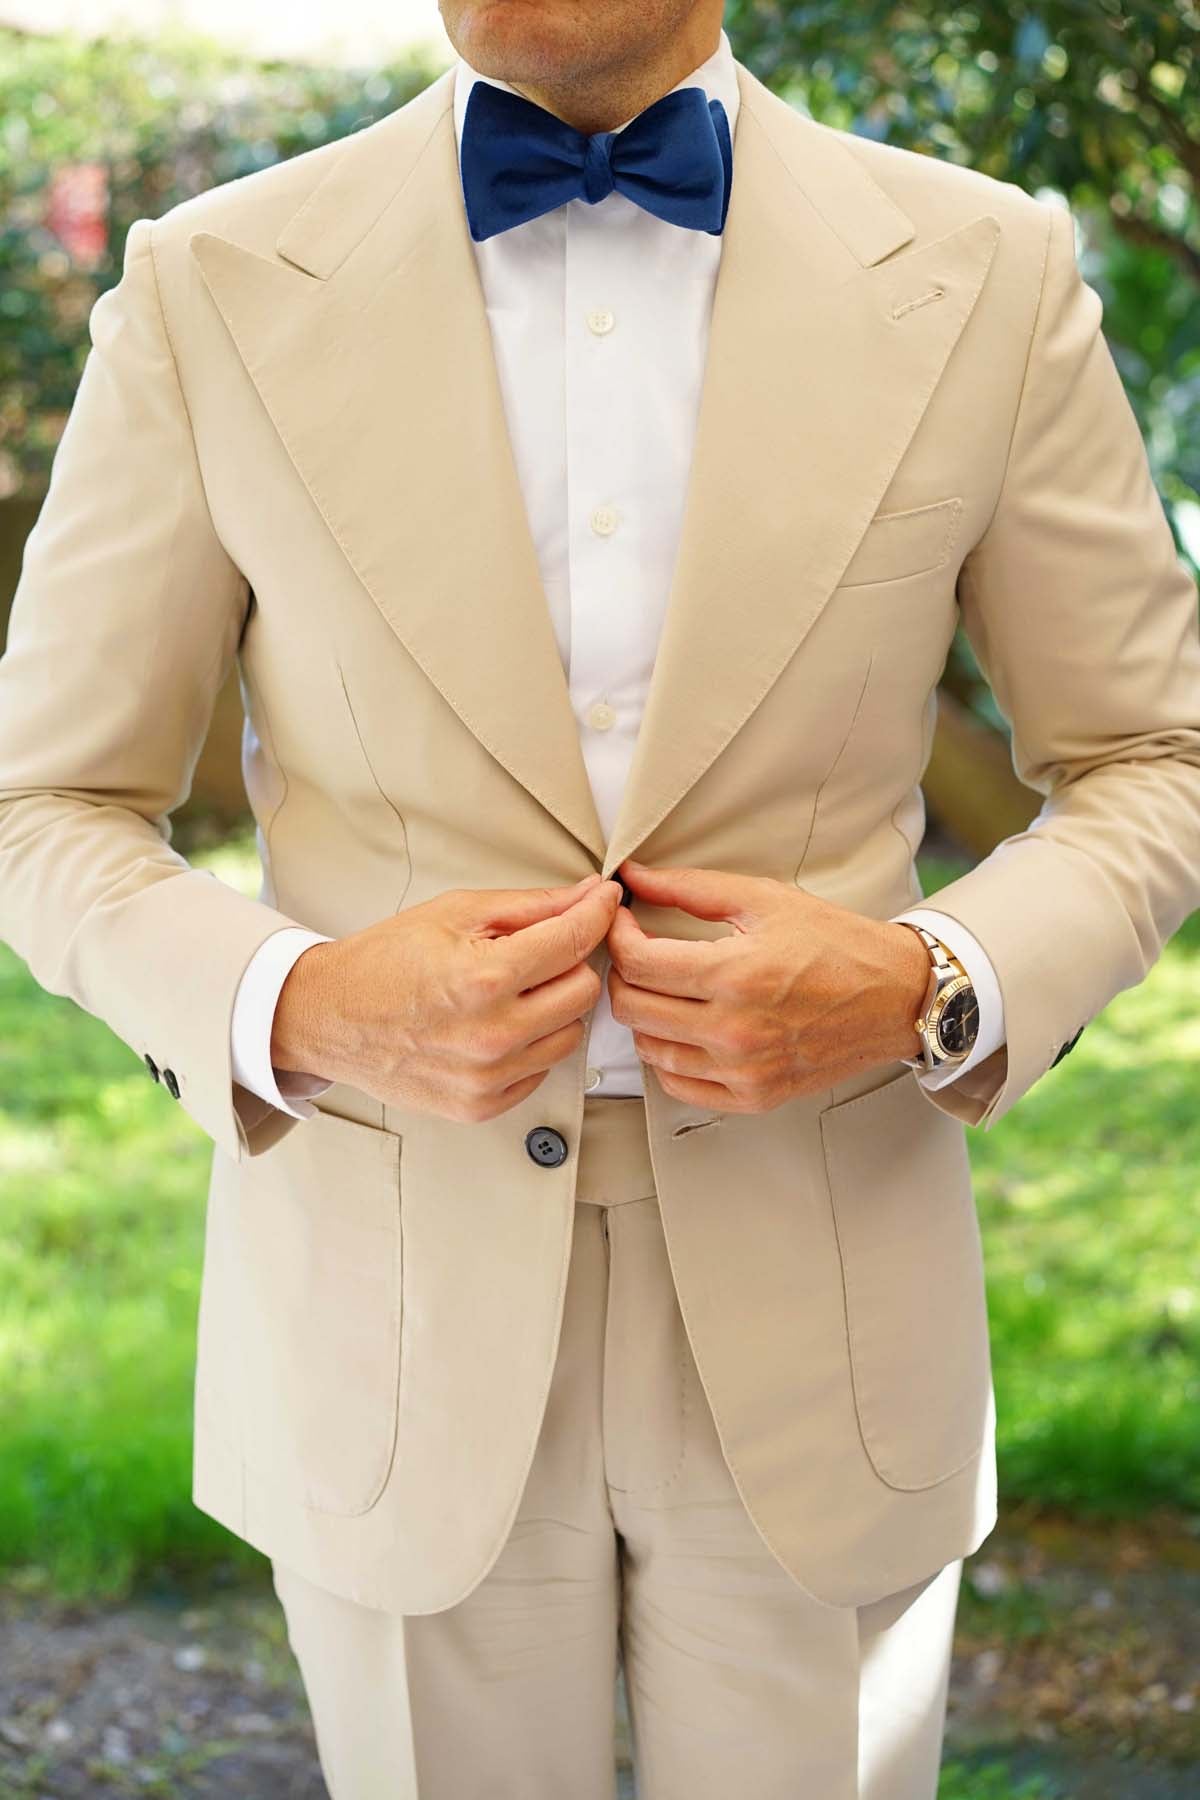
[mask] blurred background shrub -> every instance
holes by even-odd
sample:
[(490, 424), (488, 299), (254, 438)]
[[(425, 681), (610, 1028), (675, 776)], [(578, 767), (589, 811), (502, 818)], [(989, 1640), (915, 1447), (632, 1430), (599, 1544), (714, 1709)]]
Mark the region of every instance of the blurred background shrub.
[[(1105, 300), (1104, 327), (1149, 446), (1152, 465), (1185, 562), (1200, 546), (1200, 238), (1195, 179), (1200, 163), (1197, 15), (1190, 1), (1117, 7), (1109, 0), (1047, 0), (1036, 9), (830, 1), (729, 0), (725, 18), (736, 53), (786, 100), (835, 126), (964, 163), (1072, 206), (1086, 275)], [(111, 1034), (35, 988), (0, 952), (0, 1072), (11, 1099), (0, 1140), (11, 1220), (6, 1287), (23, 1321), (8, 1423), (21, 1445), (0, 1477), (0, 1544), (18, 1562), (42, 1544), (64, 1579), (121, 1581), (169, 1543), (178, 1554), (216, 1541), (179, 1488), (187, 1425), (175, 1408), (189, 1363), (199, 1251), (193, 1205), (209, 1147), (174, 1113), (164, 1117)], [(971, 1146), (990, 1243), (991, 1307), (1007, 1404), (1001, 1443), (1006, 1493), (1111, 1514), (1168, 1504), (1200, 1511), (1195, 1255), (1189, 1186), (1200, 1163), (1200, 1118), (1192, 1076), (1200, 915), (1179, 935), (1150, 984), (1117, 1000), (1057, 1073), (995, 1134), (973, 1134)], [(101, 40), (0, 30), (0, 536), (8, 508), (12, 580), (88, 350), (87, 315), (97, 294), (118, 278), (128, 225), (195, 194), (354, 131), (404, 104), (445, 65), (430, 48), (364, 67), (258, 60), (188, 31)], [(1031, 818), (1041, 799), (1016, 780), (1004, 721), (960, 631), (941, 687), (938, 733), (924, 787), (934, 832), (920, 864), (924, 888), (939, 885)], [(235, 669), (224, 689), (176, 841), (252, 894), (259, 876), (240, 773), (241, 705)], [(124, 1336), (100, 1260), (128, 1279), (135, 1261), (149, 1273)], [(109, 1420), (133, 1415), (163, 1420), (163, 1436), (112, 1437)], [(62, 1379), (99, 1341), (97, 1306), (107, 1322), (91, 1385)], [(106, 1493), (93, 1542), (83, 1520), (100, 1486)], [(146, 1235), (144, 1198), (154, 1192), (154, 1231)]]
[[(1030, 1800), (1064, 1791), (1015, 1771), (1027, 1749), (1069, 1739), (1111, 1759), (1070, 1795), (1175, 1800), (1200, 1768), (1200, 1687), (1194, 1631), (1200, 1603), (1200, 1307), (1195, 1190), (1200, 1160), (1200, 913), (1178, 934), (1149, 978), (1093, 1020), (1072, 1055), (992, 1132), (968, 1138), (986, 1248), (999, 1421), (1002, 1526), (968, 1569), (959, 1621), (956, 1690), (974, 1708), (986, 1663), (1022, 1749), (1013, 1764), (943, 1771), (943, 1800)], [(31, 1596), (122, 1596), (157, 1580), (218, 1581), (261, 1571), (261, 1559), (190, 1504), (191, 1381), (210, 1144), (103, 1025), (35, 986), (22, 963), (0, 948), (0, 1573)], [(1192, 0), (899, 5), (882, 0), (729, 0), (725, 17), (735, 52), (786, 100), (832, 125), (968, 164), (1072, 208), (1082, 269), (1104, 301), (1104, 322), (1184, 563), (1200, 558), (1200, 17)], [(119, 276), (127, 227), (192, 195), (356, 130), (400, 106), (445, 65), (432, 50), (359, 65), (263, 61), (182, 31), (97, 41), (0, 29), (0, 629), (86, 354), (90, 305)], [(1031, 817), (1041, 801), (1013, 773), (1007, 726), (960, 631), (939, 691), (939, 725), (923, 785), (933, 828), (918, 863), (925, 892), (948, 881)], [(241, 703), (233, 670), (173, 839), (184, 854), (252, 896), (260, 874), (240, 773)], [(17, 1772), (31, 1795), (45, 1772), (34, 1739)], [(1144, 1784), (1129, 1758), (1152, 1762)]]
[[(968, 164), (1070, 205), (1077, 221), (1081, 266), (1104, 300), (1104, 329), (1139, 422), (1180, 554), (1194, 571), (1200, 558), (1200, 93), (1196, 3), (1118, 5), (1116, 0), (1046, 0), (1035, 8), (830, 1), (729, 0), (725, 20), (737, 54), (782, 97), (832, 125)], [(185, 30), (101, 41), (0, 29), (0, 629), (87, 349), (87, 315), (97, 294), (118, 279), (126, 230), (136, 216), (157, 216), (182, 198), (355, 130), (399, 106), (445, 65), (429, 47), (363, 67), (259, 61)], [(976, 857), (1030, 822), (1039, 802), (1012, 770), (1007, 725), (961, 628), (939, 689), (939, 723), (923, 788), (933, 817)], [(220, 698), (194, 790), (198, 804), (232, 823), (241, 811), (239, 706), (232, 681)]]
[(248, 62), (238, 53), (209, 40), (178, 33), (151, 39), (90, 41), (73, 35), (43, 37), (0, 29), (0, 462), (0, 497), (25, 494), (40, 499), (87, 349), (87, 317), (95, 297), (119, 278), (126, 230), (138, 216), (157, 217), (180, 200), (346, 134), (394, 109), (426, 85), (436, 69), (418, 56), (370, 70)]

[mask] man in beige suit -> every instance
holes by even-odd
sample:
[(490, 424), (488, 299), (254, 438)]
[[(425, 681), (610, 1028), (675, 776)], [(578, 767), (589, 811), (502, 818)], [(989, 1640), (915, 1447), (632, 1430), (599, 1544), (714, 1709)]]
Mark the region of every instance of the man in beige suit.
[[(598, 13), (558, 0), (444, 0), (460, 63), (379, 123), (133, 225), (121, 281), (94, 306), (91, 350), (25, 562), (0, 675), (0, 930), (44, 985), (104, 1019), (214, 1141), (195, 1385), (195, 1503), (270, 1556), (334, 1800), (596, 1800), (613, 1794), (613, 1679), (623, 1664), (641, 1800), (929, 1800), (935, 1790), (957, 1578), (995, 1520), (992, 1384), (965, 1125), (992, 1126), (1034, 1086), (1114, 994), (1139, 982), (1200, 897), (1200, 653), (1194, 588), (1182, 570), (1063, 210), (966, 169), (831, 130), (789, 108), (732, 58), (715, 0), (617, 0)], [(1044, 799), (1038, 818), (963, 877), (922, 898), (915, 866), (938, 678), (960, 617), (1012, 728), (1015, 768)], [(188, 866), (168, 842), (221, 685), (236, 658), (247, 715), (243, 762), (265, 873), (257, 901)]]

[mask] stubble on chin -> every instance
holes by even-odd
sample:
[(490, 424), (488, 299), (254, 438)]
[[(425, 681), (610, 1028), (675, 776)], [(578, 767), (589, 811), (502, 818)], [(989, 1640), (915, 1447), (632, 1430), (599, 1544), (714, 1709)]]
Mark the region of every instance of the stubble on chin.
[(605, 30), (605, 13), (577, 0), (466, 0), (460, 9), (451, 9), (455, 49), (478, 73), (513, 84), (553, 85), (567, 91), (576, 85), (583, 89), (612, 64), (613, 39), (611, 17)]

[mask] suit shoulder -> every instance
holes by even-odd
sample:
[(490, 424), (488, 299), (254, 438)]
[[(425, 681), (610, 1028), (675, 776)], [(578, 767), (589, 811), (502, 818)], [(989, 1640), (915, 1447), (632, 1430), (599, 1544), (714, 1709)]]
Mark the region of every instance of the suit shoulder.
[(229, 237), (253, 247), (272, 241), (287, 220), (305, 201), (356, 134), (350, 133), (177, 202), (153, 223), (158, 244), (170, 250), (184, 247), (192, 232), (203, 230)]
[(343, 158), (349, 155), (364, 158), (364, 164), (386, 160), (391, 149), (410, 128), (420, 132), (445, 104), (450, 91), (447, 76), (443, 74), (398, 107), (354, 131), (180, 201), (154, 221), (155, 239), (168, 255), (186, 249), (188, 239), (197, 231), (211, 232), (269, 256), (280, 232)]
[(791, 105), (746, 70), (740, 77), (742, 102), (756, 115), (801, 189), (810, 187), (809, 167), (817, 168), (815, 192), (825, 191), (822, 209), (835, 233), (848, 162), (860, 186), (864, 182), (913, 232), (904, 241), (911, 250), (930, 244), (985, 215), (994, 217), (999, 228), (998, 255), (1018, 281), (1039, 281), (1054, 206), (1029, 194), (1020, 185), (929, 153), (913, 150), (821, 121)]
[(987, 212), (996, 217), (1004, 233), (1039, 248), (1046, 234), (1050, 206), (1031, 195), (1016, 182), (989, 175), (970, 166), (828, 125), (820, 127), (831, 133), (889, 197), (914, 221), (923, 237), (936, 237)]

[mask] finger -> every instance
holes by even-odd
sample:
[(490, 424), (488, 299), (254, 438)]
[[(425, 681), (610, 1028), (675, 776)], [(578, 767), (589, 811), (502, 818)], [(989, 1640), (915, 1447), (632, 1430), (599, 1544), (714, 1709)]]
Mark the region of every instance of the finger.
[(578, 1021), (573, 1021), (519, 1048), (493, 1064), (488, 1075), (489, 1085), (498, 1092), (533, 1073), (544, 1072), (574, 1052), (586, 1027)]
[(499, 1117), (535, 1091), (546, 1079), (546, 1071), (540, 1071), (510, 1086), (494, 1097), (492, 1103), (480, 1111), (472, 1111), (470, 1116), (474, 1121)]
[(544, 1082), (547, 1071), (539, 1071), (504, 1089), (498, 1097), (501, 1111), (508, 1110), (532, 1093)]
[(650, 990), (633, 987), (623, 979), (618, 971), (610, 969), (607, 980), (614, 1018), (632, 1029), (645, 1030), (654, 1035), (704, 1047), (712, 1025), (712, 1008), (705, 1000), (663, 995)]
[(653, 868), (627, 859), (620, 867), (620, 876), (638, 897), (653, 905), (676, 908), (706, 919), (728, 921), (745, 930), (756, 923), (766, 909), (765, 887), (759, 878), (719, 870), (691, 867)]
[(654, 1076), (667, 1094), (685, 1103), (718, 1111), (743, 1112), (752, 1110), (750, 1105), (733, 1094), (731, 1090), (720, 1082), (677, 1075), (655, 1069)]
[(522, 991), (562, 973), (584, 960), (605, 937), (620, 899), (620, 883), (610, 879), (585, 889), (581, 897), (556, 916), (540, 919), (504, 937), (495, 938), (488, 947), (504, 971), (512, 992)]
[(568, 971), (517, 994), (512, 1002), (510, 1018), (514, 1048), (533, 1042), (575, 1019), (585, 1018), (594, 1008), (602, 992), (599, 975), (585, 960)]
[(507, 933), (524, 928), (540, 920), (559, 915), (600, 882), (599, 873), (595, 871), (572, 885), (472, 891), (468, 908), (473, 928), (478, 934)]
[(633, 1034), (635, 1048), (640, 1059), (659, 1070), (682, 1076), (716, 1080), (720, 1080), (720, 1071), (711, 1052), (702, 1047), (636, 1030)]
[(730, 939), (692, 941), (647, 934), (628, 908), (619, 908), (608, 932), (607, 946), (613, 964), (628, 983), (665, 994), (702, 999), (712, 998), (717, 991), (722, 964), (728, 959)]

